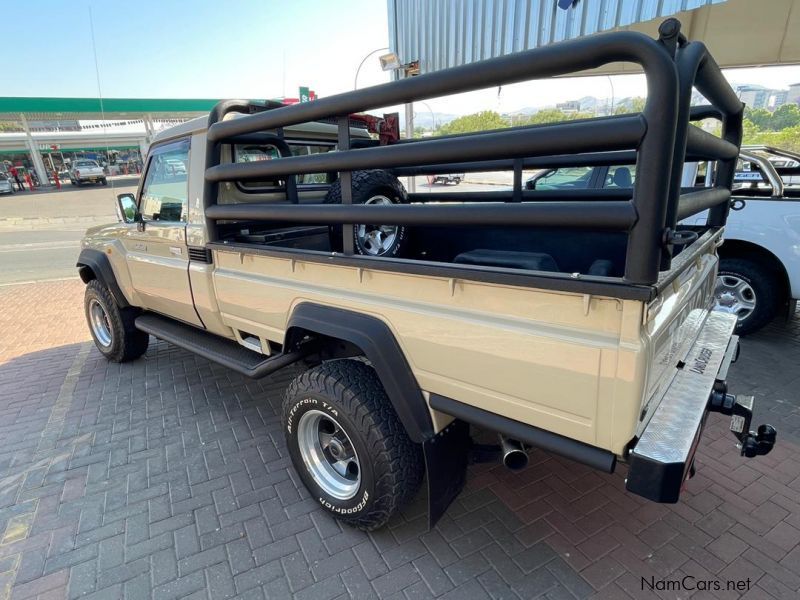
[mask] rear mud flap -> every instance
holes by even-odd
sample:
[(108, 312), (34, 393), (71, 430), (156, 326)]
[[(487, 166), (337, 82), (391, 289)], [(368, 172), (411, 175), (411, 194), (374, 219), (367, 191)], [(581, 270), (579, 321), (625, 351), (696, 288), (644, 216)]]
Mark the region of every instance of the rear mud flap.
[(426, 467), (427, 479), (429, 528), (431, 529), (446, 511), (450, 504), (460, 493), (464, 487), (471, 446), (468, 423), (456, 419), (440, 432), (423, 443), (424, 458)]

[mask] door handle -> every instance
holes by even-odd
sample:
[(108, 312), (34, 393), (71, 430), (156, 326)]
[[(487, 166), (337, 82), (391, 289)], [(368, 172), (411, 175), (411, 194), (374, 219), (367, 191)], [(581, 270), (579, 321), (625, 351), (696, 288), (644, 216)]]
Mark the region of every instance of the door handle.
[(170, 247), (169, 249), (171, 254), (175, 255), (176, 256), (182, 256), (182, 249), (179, 247)]

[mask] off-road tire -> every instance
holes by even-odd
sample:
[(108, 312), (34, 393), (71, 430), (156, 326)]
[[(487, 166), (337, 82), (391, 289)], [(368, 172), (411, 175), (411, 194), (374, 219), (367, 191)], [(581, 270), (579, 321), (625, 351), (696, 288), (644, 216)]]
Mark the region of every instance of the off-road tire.
[(746, 335), (754, 333), (770, 322), (777, 314), (780, 304), (780, 292), (781, 286), (776, 273), (761, 262), (744, 258), (721, 258), (717, 277), (732, 275), (745, 281), (752, 287), (756, 300), (755, 309), (745, 318), (738, 322), (734, 332), (739, 335)]
[[(125, 362), (135, 360), (145, 353), (149, 344), (149, 334), (136, 329), (134, 322), (139, 313), (138, 309), (131, 307), (122, 308), (118, 306), (107, 287), (95, 278), (89, 282), (86, 287), (84, 302), (85, 315), (95, 344), (99, 351), (109, 360), (115, 362)], [(99, 342), (90, 323), (89, 306), (92, 299), (97, 300), (103, 308), (107, 316), (111, 332), (111, 345), (105, 346)]]
[[(379, 195), (387, 197), (395, 204), (408, 204), (407, 192), (402, 184), (394, 175), (384, 170), (367, 170), (352, 172), (352, 204), (364, 204), (371, 198)], [(390, 248), (378, 256), (384, 257), (400, 257), (407, 248), (408, 228), (400, 225), (394, 242)], [(324, 204), (342, 204), (341, 182), (337, 180), (330, 187), (324, 200)], [(330, 238), (332, 250), (336, 252), (341, 252), (343, 248), (341, 226), (330, 226)], [(360, 254), (367, 254), (358, 239), (357, 224), (354, 228), (354, 250)]]
[[(311, 494), (332, 516), (356, 528), (367, 531), (376, 529), (386, 524), (394, 513), (416, 494), (424, 473), (421, 447), (411, 441), (396, 414), (374, 369), (363, 361), (346, 359), (328, 361), (301, 374), (288, 386), (282, 406), (282, 420), (286, 441), (292, 461), (304, 484)], [(306, 467), (299, 447), (298, 424), (303, 414), (309, 410), (328, 411), (336, 420), (350, 439), (359, 459), (360, 483), (355, 495), (350, 500), (338, 500), (324, 491)]]

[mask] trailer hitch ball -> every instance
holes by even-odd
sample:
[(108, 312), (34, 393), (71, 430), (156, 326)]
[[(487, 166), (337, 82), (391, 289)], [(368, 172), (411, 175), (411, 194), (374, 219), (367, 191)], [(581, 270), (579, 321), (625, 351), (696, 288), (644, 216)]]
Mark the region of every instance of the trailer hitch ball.
[(751, 458), (760, 455), (766, 455), (773, 449), (776, 438), (776, 430), (772, 425), (764, 424), (759, 426), (757, 432), (750, 432), (742, 437), (741, 448), (741, 454), (746, 457)]
[(776, 429), (771, 425), (766, 424), (760, 425), (755, 432), (750, 430), (754, 402), (752, 396), (728, 394), (726, 390), (727, 386), (721, 384), (709, 395), (708, 410), (731, 416), (730, 430), (739, 441), (738, 447), (741, 451), (741, 455), (749, 458), (768, 454), (774, 446), (777, 434)]

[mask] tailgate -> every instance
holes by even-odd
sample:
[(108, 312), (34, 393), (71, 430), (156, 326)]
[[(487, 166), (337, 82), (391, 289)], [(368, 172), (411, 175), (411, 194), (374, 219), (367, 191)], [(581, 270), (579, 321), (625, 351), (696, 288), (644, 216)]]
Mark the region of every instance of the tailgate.
[(718, 261), (716, 250), (722, 231), (706, 234), (674, 259), (672, 269), (664, 275), (659, 283), (659, 296), (646, 307), (643, 344), (647, 351), (647, 372), (645, 393), (636, 433), (639, 435), (657, 407), (675, 374), (675, 365), (685, 356), (697, 337), (713, 305)]

